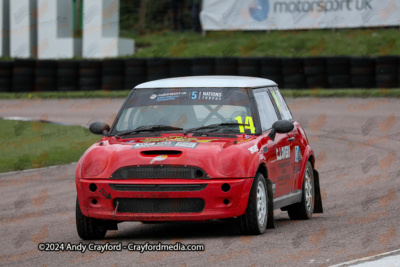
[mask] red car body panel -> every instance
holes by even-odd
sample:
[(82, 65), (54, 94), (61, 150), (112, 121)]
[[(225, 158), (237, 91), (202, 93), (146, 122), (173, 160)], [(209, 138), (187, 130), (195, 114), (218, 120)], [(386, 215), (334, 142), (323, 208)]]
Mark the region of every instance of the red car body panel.
[[(76, 182), (78, 198), (82, 213), (88, 217), (119, 221), (197, 221), (235, 217), (245, 214), (253, 178), (261, 165), (266, 166), (269, 180), (277, 185), (274, 198), (302, 189), (303, 175), (307, 161), (313, 153), (299, 124), (295, 122), (295, 129), (289, 134), (277, 134), (273, 142), (268, 136), (268, 132), (258, 136), (237, 135), (237, 138), (196, 137), (180, 133), (163, 134), (159, 137), (151, 137), (120, 139), (113, 137), (104, 137), (88, 149), (81, 158), (76, 168)], [(119, 198), (202, 198), (206, 202), (203, 211), (194, 213), (133, 213), (115, 212), (115, 206), (113, 200)], [(111, 175), (120, 168), (133, 165), (183, 165), (201, 167), (207, 174), (209, 178), (196, 180), (180, 179), (110, 179)], [(172, 184), (207, 184), (206, 188), (200, 191), (176, 192), (140, 192), (118, 191), (113, 190), (109, 184), (133, 184), (137, 185)], [(296, 134), (300, 136), (299, 143), (301, 154), (301, 162), (289, 162), (286, 171), (289, 178), (280, 181), (282, 170), (277, 159), (279, 147), (291, 145), (291, 153), (295, 154), (294, 145), (288, 144), (291, 134)], [(177, 141), (194, 142), (198, 143), (197, 148), (155, 147), (138, 148), (132, 149), (133, 144), (172, 140)], [(170, 155), (161, 161), (152, 161), (155, 156), (144, 155), (143, 152), (156, 150), (169, 151), (178, 150), (182, 152), (179, 156)], [(227, 182), (231, 188), (228, 192), (223, 192), (220, 187)], [(99, 188), (94, 192), (90, 191), (88, 186), (93, 183)], [(227, 198), (230, 204), (222, 203)], [(97, 203), (93, 205), (93, 198)]]

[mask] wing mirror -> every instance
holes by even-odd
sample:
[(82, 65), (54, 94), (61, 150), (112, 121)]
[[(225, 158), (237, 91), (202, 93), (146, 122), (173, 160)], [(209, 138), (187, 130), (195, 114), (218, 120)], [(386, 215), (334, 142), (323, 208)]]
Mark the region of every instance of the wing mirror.
[(108, 135), (108, 134), (110, 130), (110, 126), (108, 124), (101, 122), (93, 122), (89, 127), (90, 132), (94, 133), (92, 134), (104, 135)]
[(272, 129), (268, 135), (273, 142), (277, 133), (287, 133), (291, 132), (294, 128), (294, 124), (290, 121), (286, 120), (278, 120), (280, 121), (276, 121), (272, 126)]

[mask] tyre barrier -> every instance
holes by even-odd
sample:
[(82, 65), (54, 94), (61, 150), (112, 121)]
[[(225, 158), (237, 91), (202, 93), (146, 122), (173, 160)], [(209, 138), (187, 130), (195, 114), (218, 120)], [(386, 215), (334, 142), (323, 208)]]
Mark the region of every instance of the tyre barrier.
[(80, 87), (79, 86), (79, 63), (78, 61), (68, 60), (63, 60), (61, 61), (57, 61), (58, 66), (57, 67), (57, 91), (78, 91)]
[(205, 57), (201, 58), (194, 58), (192, 62), (191, 75), (194, 76), (214, 75), (215, 73), (215, 65), (214, 58), (210, 58)]
[(282, 67), (282, 59), (280, 58), (261, 58), (260, 61), (260, 77), (263, 78), (269, 79), (274, 81), (282, 88), (284, 88), (283, 78)]
[(124, 87), (125, 89), (129, 89), (135, 87), (136, 85), (147, 81), (147, 60), (145, 59), (128, 59), (124, 61), (125, 66), (124, 75), (125, 73), (124, 83)]
[(101, 66), (102, 66), (101, 73), (101, 89), (104, 90), (123, 90), (125, 86), (125, 77), (124, 72), (125, 68), (124, 61), (120, 59), (110, 59), (106, 60), (103, 60)]
[(153, 58), (147, 60), (147, 81), (151, 81), (160, 79), (169, 78), (169, 60), (165, 58)]
[(81, 61), (79, 64), (79, 87), (81, 91), (86, 91), (99, 90), (101, 89), (102, 75), (101, 70), (102, 64), (101, 66), (101, 61), (92, 61), (86, 60), (88, 61)]
[(326, 88), (328, 85), (327, 81), (326, 68), (326, 59), (324, 58), (305, 58), (303, 61), (304, 65), (303, 70), (306, 77), (308, 87), (311, 88)]
[(36, 60), (35, 73), (35, 83), (34, 90), (35, 92), (48, 91), (56, 91), (57, 87), (57, 61), (51, 60), (38, 60), (37, 62)]
[(0, 92), (8, 92), (12, 88), (13, 76), (13, 62), (9, 61), (0, 61)]
[(32, 92), (34, 91), (35, 83), (35, 74), (36, 60), (33, 60), (27, 59), (25, 60), (18, 60), (14, 61), (13, 65), (12, 86), (12, 91), (15, 92)]
[(280, 87), (293, 89), (304, 88), (391, 88), (400, 87), (400, 56), (385, 56), (373, 58), (340, 56), (338, 57), (289, 58), (214, 58), (210, 57), (190, 58), (157, 58), (145, 59), (141, 58), (121, 59), (87, 60), (44, 60), (22, 59), (11, 61), (0, 61), (0, 92), (66, 91), (118, 90), (129, 89), (143, 82), (172, 77), (212, 75), (235, 75), (266, 78), (275, 81)]

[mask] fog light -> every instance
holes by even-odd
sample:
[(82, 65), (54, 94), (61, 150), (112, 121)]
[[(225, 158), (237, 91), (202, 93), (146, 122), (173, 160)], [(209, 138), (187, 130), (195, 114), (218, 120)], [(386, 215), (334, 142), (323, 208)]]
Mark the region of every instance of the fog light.
[(96, 199), (92, 199), (92, 204), (96, 205), (97, 204), (97, 200)]
[(227, 205), (229, 204), (229, 200), (228, 199), (224, 199), (223, 202), (226, 206)]
[(230, 185), (226, 183), (224, 183), (221, 187), (222, 191), (227, 192), (230, 190)]
[(97, 189), (97, 188), (96, 184), (93, 183), (89, 185), (89, 189), (91, 192), (95, 192)]

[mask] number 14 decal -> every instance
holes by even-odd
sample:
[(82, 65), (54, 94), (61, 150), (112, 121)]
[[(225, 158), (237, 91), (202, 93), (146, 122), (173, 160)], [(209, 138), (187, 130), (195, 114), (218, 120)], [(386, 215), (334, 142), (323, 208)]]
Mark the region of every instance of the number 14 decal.
[[(239, 126), (240, 133), (245, 133), (245, 129), (249, 129), (253, 134), (255, 133), (255, 129), (252, 117), (248, 116), (245, 119), (245, 123), (243, 123), (248, 125), (246, 126)], [(242, 118), (243, 117), (239, 116), (234, 119), (240, 124), (243, 124)]]

